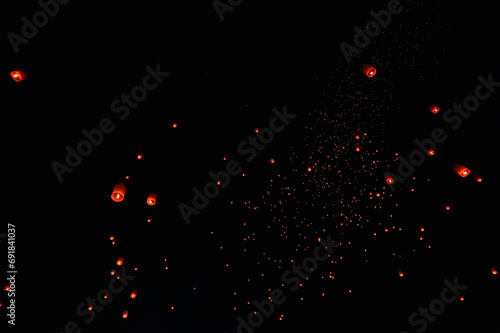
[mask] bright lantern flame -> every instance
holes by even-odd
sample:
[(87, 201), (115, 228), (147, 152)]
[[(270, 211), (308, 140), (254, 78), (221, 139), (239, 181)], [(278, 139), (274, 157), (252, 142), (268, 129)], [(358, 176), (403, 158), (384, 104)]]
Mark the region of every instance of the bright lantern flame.
[(405, 275), (403, 273), (400, 269), (399, 274), (399, 276), (402, 277)]
[(151, 205), (155, 205), (156, 201), (156, 197), (157, 197), (156, 193), (151, 192), (148, 196), (147, 200), (147, 204), (153, 206)]
[(462, 177), (465, 177), (469, 175), (471, 171), (462, 165), (457, 163), (458, 164), (453, 165), (453, 169), (456, 173)]
[(121, 266), (123, 263), (124, 258), (123, 257), (119, 257), (116, 263), (116, 265)]
[(118, 183), (120, 184), (115, 185), (111, 196), (112, 200), (116, 202), (120, 202), (123, 201), (127, 188), (123, 183)]
[(128, 310), (124, 310), (122, 316), (122, 318), (127, 318), (128, 316)]
[(496, 269), (495, 268), (491, 268), (491, 271), (493, 275), (497, 275), (498, 273)]

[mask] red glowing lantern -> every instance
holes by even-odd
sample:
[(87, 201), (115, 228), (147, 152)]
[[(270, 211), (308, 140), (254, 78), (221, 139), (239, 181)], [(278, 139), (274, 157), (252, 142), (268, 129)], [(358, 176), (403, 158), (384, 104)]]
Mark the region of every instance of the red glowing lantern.
[(399, 276), (402, 277), (405, 275), (403, 273), (400, 269), (399, 271)]
[(111, 196), (112, 200), (116, 202), (121, 202), (124, 198), (127, 188), (123, 183), (120, 183), (116, 185), (115, 186)]
[(28, 73), (24, 70), (20, 70), (16, 71), (12, 71), (11, 73), (11, 77), (17, 82), (19, 82), (27, 78), (28, 77)]
[(376, 73), (376, 69), (370, 65), (369, 64), (365, 64), (362, 70), (364, 74), (368, 77), (373, 77)]
[(173, 126), (173, 128), (177, 128), (178, 124), (177, 126), (177, 123), (174, 123)]
[(151, 205), (155, 205), (157, 196), (156, 193), (151, 192), (148, 196), (147, 200), (147, 204), (153, 206)]
[(123, 263), (124, 258), (123, 257), (119, 257), (116, 263), (116, 265), (121, 266)]
[(127, 318), (128, 316), (128, 310), (124, 310), (122, 316), (122, 318)]
[(476, 175), (473, 176), (476, 182), (480, 183), (484, 180), (482, 178)]
[(308, 172), (312, 171), (312, 169), (313, 168), (309, 167), (307, 169)]
[(434, 156), (435, 155), (435, 151), (431, 149), (428, 149), (427, 152), (429, 156)]
[(464, 166), (457, 163), (453, 166), (453, 170), (459, 175), (462, 177), (466, 177), (470, 174), (470, 170), (465, 167)]
[(143, 158), (143, 154), (139, 154), (138, 156), (137, 154), (137, 159), (142, 159)]
[(271, 158), (270, 161), (271, 164), (274, 164), (275, 162), (275, 160)]
[(256, 127), (254, 131), (257, 135), (259, 133), (259, 129), (257, 128)]
[(130, 295), (130, 298), (135, 299), (137, 295), (137, 290), (133, 290)]
[(449, 206), (445, 206), (446, 211), (447, 210), (450, 210), (452, 208)]
[(11, 284), (7, 283), (4, 288), (3, 290), (6, 291), (10, 291), (10, 285)]
[(392, 184), (394, 183), (394, 179), (388, 174), (386, 174), (384, 175), (386, 183), (388, 184)]
[(495, 268), (491, 268), (491, 271), (493, 275), (497, 275), (498, 273), (496, 269)]
[(428, 108), (433, 114), (437, 114), (440, 110), (440, 108), (434, 105), (430, 105)]

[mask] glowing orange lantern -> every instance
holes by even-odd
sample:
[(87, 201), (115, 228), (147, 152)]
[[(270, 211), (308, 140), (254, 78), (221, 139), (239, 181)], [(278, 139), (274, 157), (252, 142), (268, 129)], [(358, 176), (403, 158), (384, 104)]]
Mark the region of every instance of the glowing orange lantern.
[(10, 285), (11, 284), (7, 283), (4, 288), (3, 290), (6, 291), (10, 291)]
[(177, 123), (174, 123), (173, 126), (173, 128), (177, 128), (178, 124), (177, 126)]
[(450, 210), (452, 208), (449, 206), (445, 206), (446, 211), (447, 210)]
[(127, 188), (123, 183), (120, 183), (116, 185), (115, 186), (111, 196), (112, 200), (116, 202), (121, 202), (124, 198)]
[(274, 164), (275, 160), (271, 158), (270, 161), (271, 164)]
[(437, 114), (440, 110), (440, 108), (434, 105), (430, 105), (428, 108), (433, 114)]
[(308, 166), (307, 171), (311, 172), (309, 171), (312, 171), (312, 169), (313, 168), (309, 167)]
[(358, 153), (360, 151), (360, 147), (357, 147), (355, 148)]
[(142, 153), (141, 155), (140, 153), (138, 156), (137, 154), (137, 159), (142, 159), (143, 157)]
[(130, 298), (135, 299), (137, 295), (137, 290), (133, 290), (130, 295)]
[(498, 273), (496, 269), (495, 268), (491, 268), (491, 271), (493, 275), (497, 275)]
[(431, 149), (428, 149), (427, 152), (429, 156), (434, 156), (435, 155), (435, 151)]
[(28, 77), (28, 73), (24, 70), (20, 70), (16, 71), (12, 71), (11, 73), (11, 77), (17, 82), (21, 81), (27, 78)]
[(257, 135), (259, 133), (259, 129), (257, 128), (256, 127), (254, 131)]
[(151, 192), (148, 196), (147, 200), (147, 204), (153, 206), (151, 205), (155, 205), (157, 196), (156, 193)]
[(483, 179), (480, 177), (476, 175), (474, 175), (474, 177), (475, 181), (479, 183), (482, 182)]
[(402, 277), (405, 275), (403, 273), (400, 269), (399, 274), (399, 276)]
[(364, 74), (368, 77), (373, 77), (376, 73), (376, 69), (370, 65), (369, 64), (365, 64), (362, 70)]
[(385, 180), (387, 184), (391, 184), (394, 183), (394, 179), (388, 174), (383, 175), (385, 176)]
[(123, 263), (124, 258), (123, 257), (119, 257), (116, 263), (116, 265), (121, 266)]
[(459, 175), (462, 177), (466, 177), (470, 174), (470, 170), (463, 166), (457, 163), (453, 166), (453, 170)]
[(124, 310), (122, 316), (122, 318), (127, 318), (128, 316), (128, 310)]

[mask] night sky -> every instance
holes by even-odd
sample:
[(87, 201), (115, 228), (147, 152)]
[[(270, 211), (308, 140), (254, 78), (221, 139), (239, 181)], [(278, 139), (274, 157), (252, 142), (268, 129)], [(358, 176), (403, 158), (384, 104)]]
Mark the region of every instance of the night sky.
[[(217, 1), (218, 11), (212, 1), (45, 1), (54, 13), (32, 35), (16, 45), (11, 36), (23, 36), (23, 25), (41, 10), (44, 0), (2, 3), (3, 30), (3, 179), (4, 219), (0, 228), (1, 276), (7, 284), (8, 223), (15, 225), (15, 326), (8, 324), (9, 289), (0, 293), (2, 326), (9, 332), (125, 333), (198, 332), (468, 332), (500, 333), (500, 268), (498, 190), (500, 186), (498, 136), (500, 93), (500, 71), (496, 1), (453, 2), (383, 1)], [(354, 46), (355, 27), (365, 32), (365, 23), (375, 20), (370, 11), (388, 10), (388, 4), (398, 13), (347, 61), (339, 45), (343, 42)], [(217, 186), (218, 194), (207, 200), (208, 204), (185, 219), (179, 207), (194, 207), (194, 189), (200, 190), (230, 164), (235, 172)], [(67, 165), (67, 147), (76, 150), (78, 145), (92, 148), (70, 171), (57, 175), (53, 165)], [(400, 162), (418, 155), (424, 159), (408, 176), (388, 185), (385, 173), (401, 177)], [(414, 140), (428, 140), (439, 127), (446, 140), (435, 144), (433, 157), (421, 152)], [(484, 97), (466, 119), (452, 110), (479, 92)], [(79, 144), (104, 121), (109, 133), (95, 134), (95, 144)], [(123, 200), (117, 203), (110, 197), (119, 182), (128, 187)], [(23, 70), (29, 77), (16, 83), (10, 72)], [(463, 178), (452, 167), (458, 163), (471, 171)], [(362, 73), (365, 63), (377, 70), (372, 78)], [(146, 204), (149, 193), (157, 193), (156, 205)], [(139, 102), (121, 100), (133, 93), (142, 98)], [(267, 142), (252, 147), (252, 136)], [(429, 110), (430, 104), (441, 108), (436, 115)], [(92, 297), (102, 300), (88, 310)], [(454, 293), (448, 285), (461, 285)]]

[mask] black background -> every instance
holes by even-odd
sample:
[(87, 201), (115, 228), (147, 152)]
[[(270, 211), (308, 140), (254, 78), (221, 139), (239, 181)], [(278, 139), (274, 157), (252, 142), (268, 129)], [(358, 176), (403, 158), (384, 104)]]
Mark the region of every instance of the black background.
[[(425, 109), (432, 99), (443, 111), (474, 92), (478, 75), (500, 77), (496, 45), (498, 32), (494, 1), (401, 3), (409, 11), (393, 16), (387, 32), (363, 50), (355, 62), (347, 65), (338, 45), (342, 40), (352, 44), (353, 28), (371, 20), (369, 11), (387, 8), (385, 1), (256, 1), (243, 1), (221, 22), (211, 2), (169, 1), (71, 1), (15, 54), (7, 37), (3, 41), (3, 131), (4, 225), (15, 223), (17, 260), (16, 331), (62, 332), (67, 321), (76, 321), (83, 332), (236, 332), (236, 316), (246, 317), (253, 308), (246, 300), (263, 300), (281, 284), (280, 275), (290, 265), (257, 264), (260, 252), (269, 248), (274, 255), (299, 261), (308, 255), (295, 253), (295, 240), (312, 249), (314, 238), (286, 240), (267, 228), (274, 214), (263, 209), (254, 214), (241, 202), (258, 200), (276, 174), (290, 175), (288, 146), (305, 161), (309, 153), (304, 143), (311, 111), (332, 102), (323, 93), (328, 85), (341, 85), (335, 75), (362, 75), (358, 69), (363, 61), (372, 62), (392, 88), (393, 102), (400, 109), (387, 116), (380, 134), (388, 148), (379, 158), (388, 161), (395, 151), (407, 156), (414, 148), (413, 139), (428, 137), (432, 129), (444, 123)], [(370, 223), (364, 231), (344, 235), (356, 245), (339, 249), (340, 264), (321, 266), (300, 292), (287, 292), (287, 299), (257, 331), (401, 332), (417, 332), (408, 323), (408, 316), (440, 295), (445, 277), (468, 285), (464, 301), (451, 303), (426, 332), (498, 332), (499, 282), (489, 269), (500, 268), (498, 243), (498, 98), (497, 91), (455, 132), (447, 127), (448, 140), (437, 149), (437, 155), (416, 170), (416, 179), (404, 182), (390, 200), (399, 202), (394, 223), (405, 231), (375, 238)], [(192, 187), (202, 187), (209, 179), (207, 173), (225, 168), (223, 157), (239, 159), (236, 148), (256, 128), (267, 127), (273, 108), (285, 107), (298, 116), (254, 161), (243, 165), (246, 177), (237, 177), (187, 226), (176, 206), (192, 202)], [(124, 256), (127, 272), (138, 266), (136, 279), (87, 325), (75, 312), (76, 306), (106, 286), (117, 257)], [(81, 130), (94, 128), (106, 116), (117, 126), (60, 184), (50, 165), (54, 160), (64, 163), (66, 144), (74, 147), (83, 138)], [(170, 74), (125, 120), (119, 120), (109, 107), (112, 101), (142, 82), (147, 66), (157, 66)], [(20, 33), (23, 15), (30, 19), (40, 8), (35, 1), (1, 4), (5, 33)], [(425, 32), (425, 41), (408, 40), (409, 50), (390, 50), (392, 35), (399, 41), (408, 37), (401, 31), (416, 26)], [(450, 170), (454, 162), (463, 164), (486, 179), (479, 185), (470, 177), (461, 179)], [(131, 175), (125, 200), (118, 204), (109, 199), (114, 185), (124, 181), (125, 175)], [(10, 79), (11, 70), (27, 69), (31, 77), (19, 83)], [(417, 67), (398, 61), (397, 52), (416, 54)], [(376, 94), (387, 88), (381, 81), (379, 86), (359, 87), (360, 93)], [(414, 231), (426, 226), (425, 240), (433, 249), (427, 250)], [(158, 202), (152, 208), (145, 203), (148, 192), (158, 192)], [(309, 206), (300, 208), (310, 221), (320, 214)], [(241, 281), (263, 273), (267, 277), (242, 286)], [(265, 234), (255, 242), (242, 241), (250, 233)], [(6, 321), (7, 295), (3, 292), (2, 323)], [(336, 278), (327, 282), (318, 277), (334, 270)], [(131, 289), (140, 291), (136, 301), (128, 298)], [(401, 261), (390, 257), (393, 252), (405, 253)], [(336, 105), (329, 104), (330, 117), (335, 119)], [(129, 318), (121, 319), (122, 310), (129, 309)], [(115, 235), (117, 243), (112, 247), (108, 236)], [(381, 175), (375, 175), (372, 183), (380, 182)], [(367, 247), (371, 249), (368, 255), (359, 254)], [(290, 176), (289, 187), (298, 185)], [(278, 192), (270, 200), (282, 200)]]

